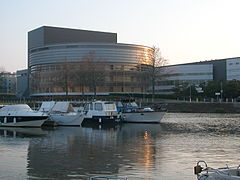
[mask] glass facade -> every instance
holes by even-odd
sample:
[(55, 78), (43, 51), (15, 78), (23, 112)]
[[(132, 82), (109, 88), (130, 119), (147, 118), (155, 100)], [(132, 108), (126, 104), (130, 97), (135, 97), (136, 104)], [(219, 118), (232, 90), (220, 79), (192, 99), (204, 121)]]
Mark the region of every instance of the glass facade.
[(128, 93), (143, 93), (147, 91), (149, 84), (149, 80), (147, 79), (148, 67), (150, 66), (153, 52), (152, 48), (143, 46), (124, 44), (94, 43), (76, 43), (74, 44), (51, 45), (32, 49), (29, 50), (30, 87), (30, 92), (32, 96), (51, 95), (85, 95), (89, 94)]

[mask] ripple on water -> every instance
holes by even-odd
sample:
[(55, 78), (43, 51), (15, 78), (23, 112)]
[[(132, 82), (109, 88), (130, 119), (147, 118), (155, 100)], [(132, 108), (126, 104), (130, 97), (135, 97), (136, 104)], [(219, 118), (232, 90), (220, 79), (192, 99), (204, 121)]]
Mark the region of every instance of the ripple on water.
[(226, 163), (231, 166), (239, 164), (239, 160), (238, 151), (240, 147), (240, 123), (238, 115), (230, 114), (167, 113), (160, 124), (124, 124), (120, 127), (116, 128), (102, 128), (60, 127), (55, 130), (37, 130), (41, 135), (30, 136), (28, 130), (28, 135), (25, 137), (23, 131), (21, 137), (11, 131), (7, 137), (0, 131), (0, 152), (1, 156), (0, 167), (0, 180), (18, 177), (21, 179), (54, 179), (86, 179), (90, 176), (102, 174), (127, 176), (130, 179), (144, 179), (191, 180), (196, 178), (193, 174), (193, 168), (198, 160), (202, 159), (207, 161), (209, 166), (216, 167), (225, 166)]

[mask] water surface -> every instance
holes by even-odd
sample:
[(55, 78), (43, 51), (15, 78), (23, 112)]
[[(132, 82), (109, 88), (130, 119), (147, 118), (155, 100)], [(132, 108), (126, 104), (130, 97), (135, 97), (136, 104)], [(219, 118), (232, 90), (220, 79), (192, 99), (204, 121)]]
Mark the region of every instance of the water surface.
[(193, 170), (197, 160), (206, 160), (211, 167), (221, 167), (226, 165), (233, 166), (240, 164), (239, 152), (240, 146), (240, 117), (236, 114), (203, 114), (167, 113), (160, 124), (123, 124), (122, 126), (110, 127), (99, 126), (95, 127), (59, 127), (53, 130), (12, 128), (4, 129), (0, 129), (0, 180), (11, 179), (86, 179), (91, 176), (96, 175), (117, 175), (126, 176), (130, 179), (146, 179), (187, 180), (191, 180), (196, 179)]

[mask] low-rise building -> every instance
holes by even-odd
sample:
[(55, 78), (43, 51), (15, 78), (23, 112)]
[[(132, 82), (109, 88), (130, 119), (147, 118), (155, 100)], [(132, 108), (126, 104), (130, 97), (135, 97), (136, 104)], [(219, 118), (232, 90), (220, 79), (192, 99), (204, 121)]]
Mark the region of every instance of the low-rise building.
[(161, 94), (174, 94), (173, 90), (176, 86), (180, 86), (185, 83), (189, 84), (193, 84), (197, 86), (204, 82), (212, 81), (213, 79), (213, 65), (211, 64), (182, 64), (180, 65), (165, 66), (160, 68), (159, 67), (159, 72), (157, 80), (155, 90), (156, 88), (156, 93)]
[(204, 61), (182, 64), (160, 67), (156, 84), (156, 93), (161, 94), (174, 94), (173, 89), (178, 86), (184, 83), (195, 85), (197, 88), (201, 83), (206, 82), (212, 81), (223, 82), (233, 80), (240, 80), (240, 57), (235, 58), (217, 59), (216, 60)]
[(17, 71), (17, 94), (16, 92), (17, 97), (21, 98), (23, 97), (27, 97), (29, 96), (28, 92), (29, 94), (28, 87), (28, 69), (24, 69), (26, 70), (21, 70)]
[(5, 72), (1, 72), (0, 75), (0, 94), (3, 95), (15, 95), (16, 93), (16, 73)]

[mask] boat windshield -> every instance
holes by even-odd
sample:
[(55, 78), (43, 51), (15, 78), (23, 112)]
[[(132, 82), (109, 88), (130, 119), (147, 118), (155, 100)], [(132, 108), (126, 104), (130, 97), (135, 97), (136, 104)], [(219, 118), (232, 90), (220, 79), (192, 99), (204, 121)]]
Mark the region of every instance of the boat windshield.
[(84, 111), (89, 111), (89, 103), (88, 103), (84, 105)]

